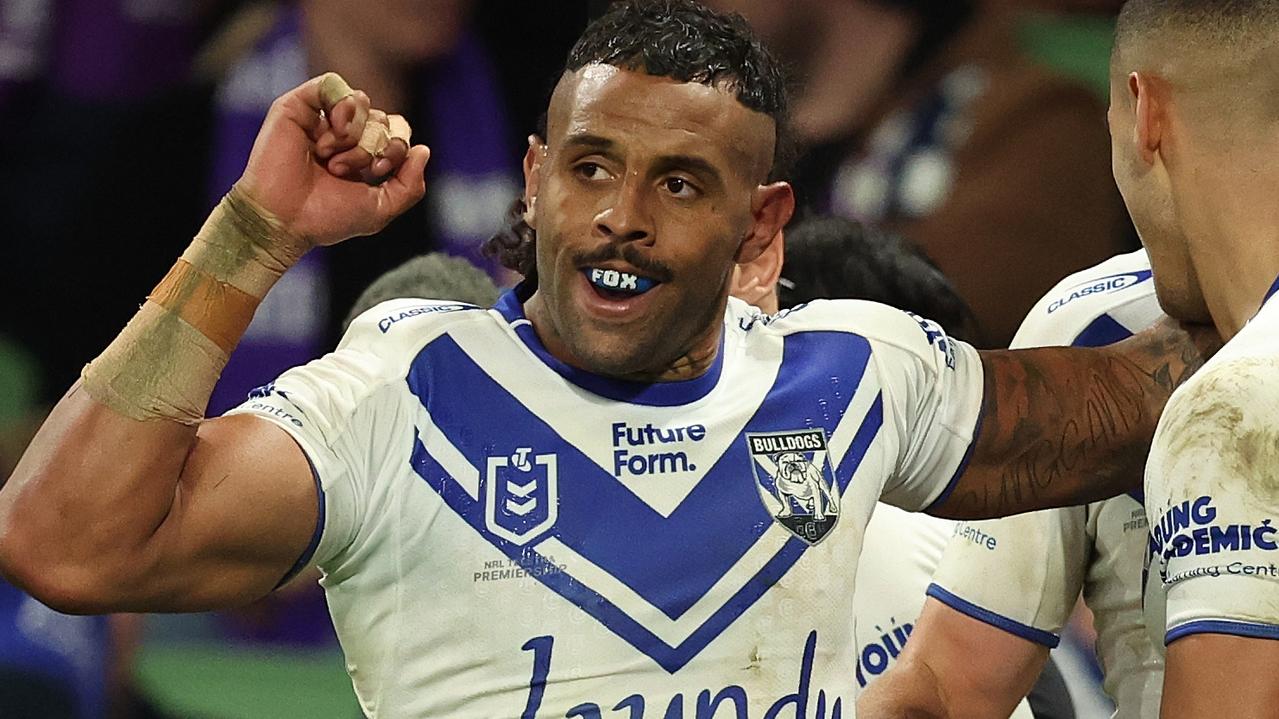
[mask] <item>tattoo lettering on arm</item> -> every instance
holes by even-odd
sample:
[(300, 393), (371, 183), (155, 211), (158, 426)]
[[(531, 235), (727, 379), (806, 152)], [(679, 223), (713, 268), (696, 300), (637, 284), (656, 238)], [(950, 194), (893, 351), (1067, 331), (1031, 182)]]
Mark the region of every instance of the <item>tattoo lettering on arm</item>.
[(1210, 328), (1186, 329), (1166, 321), (1123, 342), (1103, 348), (1053, 348), (984, 352), (985, 394), (981, 428), (970, 464), (950, 497), (933, 513), (951, 518), (989, 518), (1052, 507), (1092, 502), (1140, 487), (1145, 459), (1157, 422), (1171, 393), (1200, 367), (1221, 342)]

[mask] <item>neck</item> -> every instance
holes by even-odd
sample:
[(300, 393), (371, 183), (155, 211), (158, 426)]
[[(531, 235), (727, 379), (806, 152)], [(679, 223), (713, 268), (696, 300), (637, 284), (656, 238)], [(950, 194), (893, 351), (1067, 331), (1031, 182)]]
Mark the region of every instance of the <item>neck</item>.
[(374, 106), (391, 113), (404, 114), (408, 100), (406, 85), (407, 70), (404, 66), (375, 48), (365, 44), (346, 27), (347, 21), (337, 9), (337, 3), (307, 3), (301, 18), (310, 76), (329, 71), (337, 71), (354, 87), (361, 88), (371, 99)]
[(825, 5), (817, 26), (823, 29), (799, 63), (803, 85), (795, 100), (794, 119), (796, 131), (805, 144), (817, 144), (831, 141), (855, 132), (865, 123), (879, 100), (890, 88), (897, 78), (899, 68), (915, 40), (916, 30), (913, 18), (907, 13), (870, 3), (839, 1)]
[[(1230, 178), (1205, 178), (1201, 199), (1206, 209), (1201, 229), (1188, 238), (1192, 257), (1206, 304), (1219, 333), (1227, 340), (1236, 335), (1258, 311), (1267, 292), (1279, 274), (1279, 188), (1279, 173), (1260, 164), (1255, 167), (1241, 167), (1232, 158), (1217, 161), (1216, 166), (1237, 168)], [(1256, 157), (1273, 157), (1265, 153), (1257, 153)]]
[(623, 379), (645, 382), (669, 382), (695, 379), (710, 370), (717, 356), (722, 325), (716, 322), (710, 336), (671, 363), (654, 372), (644, 372), (629, 376), (624, 376)]
[(654, 367), (623, 371), (602, 370), (592, 362), (583, 360), (563, 337), (549, 316), (542, 291), (537, 291), (524, 302), (524, 313), (545, 349), (555, 358), (573, 367), (595, 374), (621, 380), (644, 383), (671, 382), (695, 379), (710, 370), (716, 360), (723, 331), (723, 318), (726, 310), (727, 296), (723, 297), (718, 305), (718, 312), (711, 315), (713, 321), (707, 322), (707, 329), (694, 338), (687, 350), (673, 359), (659, 363)]

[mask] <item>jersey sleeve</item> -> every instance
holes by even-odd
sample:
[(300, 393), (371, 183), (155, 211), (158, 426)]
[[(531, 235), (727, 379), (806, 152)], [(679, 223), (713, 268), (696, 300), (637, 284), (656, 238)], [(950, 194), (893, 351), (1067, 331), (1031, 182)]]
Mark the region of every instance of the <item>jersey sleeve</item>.
[(1151, 572), (1158, 572), (1167, 594), (1165, 642), (1193, 634), (1212, 633), (1279, 640), (1279, 605), (1274, 599), (1279, 590), (1279, 442), (1275, 436), (1279, 418), (1279, 356), (1242, 358), (1213, 366), (1173, 395), (1157, 432), (1147, 469), (1146, 496), (1150, 527)]
[(1081, 506), (1028, 513), (1005, 518), (957, 524), (927, 594), (957, 611), (1022, 638), (1049, 647), (1058, 645), (1059, 633), (1069, 617), (1084, 584), (1087, 562), (1082, 560), (1090, 555), (1092, 542), (1088, 532), (1087, 508)]
[(297, 443), (309, 461), (321, 495), (320, 528), (306, 560), (323, 567), (350, 546), (364, 520), (371, 484), (386, 456), (379, 449), (388, 433), (374, 431), (379, 427), (397, 426), (395, 392), (387, 392), (390, 382), (398, 377), (376, 320), (391, 310), (395, 302), (382, 304), (354, 321), (335, 351), (310, 363), (289, 369), (272, 382), (251, 392), (246, 401), (226, 414), (251, 414), (284, 429)]
[(884, 431), (890, 434), (890, 445), (898, 448), (882, 496), (886, 502), (911, 511), (924, 510), (946, 499), (970, 457), (980, 420), (984, 387), (982, 364), (976, 348), (948, 336), (936, 322), (880, 305), (873, 313), (871, 344), (883, 394)]

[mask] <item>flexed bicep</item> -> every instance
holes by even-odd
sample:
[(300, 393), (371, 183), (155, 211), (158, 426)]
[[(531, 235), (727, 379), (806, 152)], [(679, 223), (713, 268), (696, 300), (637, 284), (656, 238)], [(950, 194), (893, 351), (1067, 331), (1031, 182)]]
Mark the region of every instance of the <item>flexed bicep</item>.
[(232, 415), (203, 423), (178, 484), (173, 509), (157, 529), (147, 556), (151, 563), (148, 571), (137, 579), (137, 592), (116, 602), (136, 611), (197, 611), (244, 604), (264, 596), (307, 564), (322, 530), (322, 494), (307, 457), (292, 437), (275, 425), (252, 415)]

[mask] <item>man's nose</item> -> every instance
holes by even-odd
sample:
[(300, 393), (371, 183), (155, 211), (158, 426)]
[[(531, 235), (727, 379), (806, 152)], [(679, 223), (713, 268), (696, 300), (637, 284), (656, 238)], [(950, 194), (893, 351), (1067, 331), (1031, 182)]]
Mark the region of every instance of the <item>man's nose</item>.
[(631, 242), (650, 240), (652, 236), (652, 227), (647, 205), (647, 197), (641, 182), (634, 176), (628, 175), (595, 218), (595, 230), (605, 237), (618, 241)]

